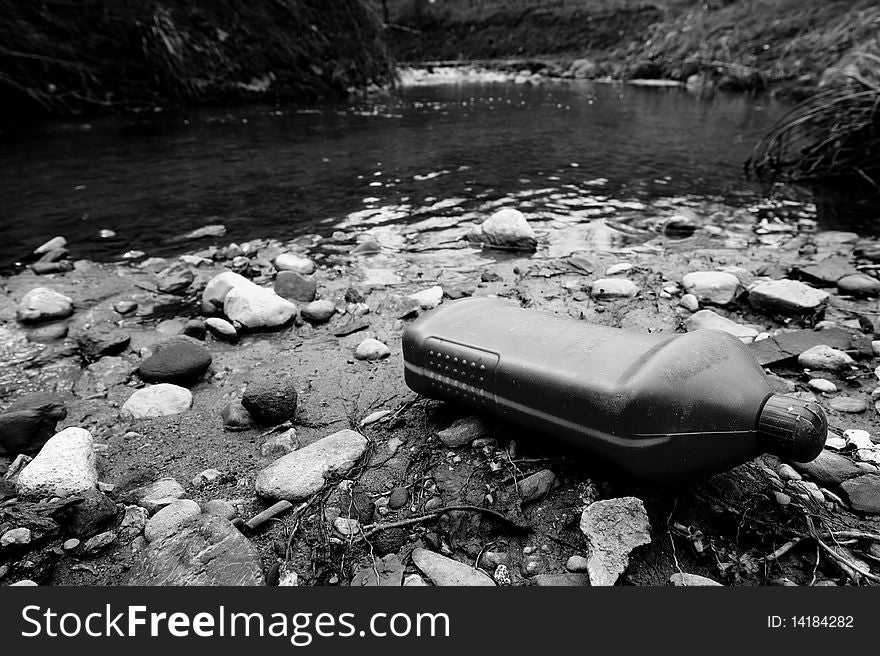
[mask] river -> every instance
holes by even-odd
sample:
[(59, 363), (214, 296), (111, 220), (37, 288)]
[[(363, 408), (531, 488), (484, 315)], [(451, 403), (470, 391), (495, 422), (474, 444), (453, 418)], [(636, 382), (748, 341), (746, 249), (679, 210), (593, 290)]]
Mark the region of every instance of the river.
[[(713, 202), (733, 210), (760, 205), (768, 190), (744, 179), (741, 166), (755, 142), (788, 107), (782, 102), (742, 95), (702, 94), (682, 88), (655, 88), (586, 82), (565, 84), (464, 83), (400, 88), (391, 95), (341, 106), (252, 106), (46, 124), (0, 134), (0, 240), (6, 265), (57, 234), (67, 237), (73, 257), (110, 261), (135, 248), (151, 255), (170, 255), (188, 247), (174, 237), (205, 224), (222, 222), (228, 229), (226, 242), (261, 237), (290, 238), (313, 232), (328, 234), (336, 229), (369, 226), (386, 233), (401, 225), (442, 232), (479, 219), (500, 205), (518, 207), (550, 231), (605, 218), (621, 221)], [(816, 211), (808, 202), (788, 205), (802, 218)]]

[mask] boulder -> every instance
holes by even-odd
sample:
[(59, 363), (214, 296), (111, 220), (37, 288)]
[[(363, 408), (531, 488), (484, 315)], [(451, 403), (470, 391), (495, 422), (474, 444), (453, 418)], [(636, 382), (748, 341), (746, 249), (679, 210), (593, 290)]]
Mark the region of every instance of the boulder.
[(67, 318), (73, 314), (73, 299), (46, 287), (36, 287), (25, 294), (18, 305), (17, 316), (19, 321), (33, 323)]
[(92, 436), (86, 429), (71, 427), (60, 432), (47, 441), (35, 458), (21, 471), (16, 483), (16, 488), (19, 495), (28, 498), (60, 497), (65, 498), (94, 489), (97, 483), (97, 474)]
[(487, 219), (471, 233), (471, 238), (475, 241), (483, 243), (491, 247), (514, 250), (535, 250), (537, 246), (537, 239), (534, 231), (528, 223), (524, 215), (518, 210), (509, 208), (500, 210)]
[(291, 419), (296, 415), (298, 394), (296, 387), (296, 380), (290, 374), (274, 374), (265, 371), (260, 378), (252, 381), (248, 384), (241, 400), (241, 405), (258, 421), (269, 424), (279, 424)]
[(303, 275), (295, 271), (285, 270), (281, 270), (277, 275), (274, 285), (274, 290), (276, 294), (288, 300), (309, 303), (315, 299), (317, 292), (317, 285), (314, 278)]
[(308, 497), (324, 485), (326, 474), (348, 471), (363, 454), (368, 444), (366, 438), (354, 431), (346, 429), (320, 439), (313, 443), (278, 459), (258, 474), (256, 480), (256, 490), (259, 495), (273, 499), (285, 499), (289, 501), (297, 501)]
[(797, 314), (807, 314), (815, 312), (824, 305), (828, 298), (829, 294), (798, 281), (784, 279), (782, 280), (773, 280), (759, 283), (751, 287), (749, 291), (749, 303), (757, 310), (770, 313)]
[(580, 528), (589, 542), (588, 570), (590, 582), (594, 586), (612, 586), (628, 566), (630, 553), (636, 548), (651, 542), (649, 520), (642, 501), (634, 497), (624, 497), (594, 502), (583, 511), (580, 522)]
[(264, 329), (278, 328), (290, 322), (296, 314), (298, 308), (293, 303), (281, 297), (273, 291), (256, 285), (235, 287), (226, 294), (224, 302), (224, 312), (228, 319), (234, 323), (249, 329)]
[(208, 369), (212, 362), (212, 356), (205, 346), (197, 340), (186, 336), (180, 336), (158, 344), (151, 355), (140, 364), (138, 371), (142, 379), (148, 382), (155, 383), (190, 384), (198, 380)]
[(412, 561), (436, 586), (496, 586), (494, 580), (482, 571), (463, 563), (422, 548), (416, 548), (412, 553)]
[(148, 545), (141, 557), (137, 559), (129, 580), (130, 585), (147, 586), (257, 586), (265, 584), (258, 554), (248, 539), (227, 520), (212, 515), (202, 514), (180, 525), (175, 532), (159, 537)]
[(167, 383), (160, 383), (135, 391), (122, 406), (121, 410), (136, 419), (165, 416), (183, 413), (192, 406), (192, 394), (187, 388)]
[(740, 281), (734, 274), (720, 271), (699, 271), (686, 274), (681, 281), (686, 292), (694, 295), (700, 303), (719, 305), (726, 305), (736, 300), (740, 289)]

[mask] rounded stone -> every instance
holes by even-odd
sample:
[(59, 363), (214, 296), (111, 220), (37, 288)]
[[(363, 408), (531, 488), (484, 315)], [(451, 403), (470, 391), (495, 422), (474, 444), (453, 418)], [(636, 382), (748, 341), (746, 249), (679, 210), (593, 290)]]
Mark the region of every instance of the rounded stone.
[(274, 375), (268, 373), (262, 377), (249, 383), (242, 398), (241, 403), (251, 414), (257, 420), (265, 423), (278, 424), (293, 418), (296, 414), (298, 393), (296, 387), (296, 382), (292, 376), (286, 374)]
[(849, 397), (835, 397), (828, 400), (828, 404), (830, 408), (839, 412), (850, 413), (859, 413), (864, 412), (867, 408), (866, 402), (860, 399)]
[(168, 416), (184, 412), (192, 406), (192, 394), (187, 388), (167, 383), (161, 383), (138, 390), (132, 394), (122, 407), (122, 411), (137, 419), (151, 417)]
[(384, 343), (372, 338), (368, 338), (360, 343), (355, 350), (355, 358), (361, 360), (378, 360), (390, 356), (390, 350)]
[(273, 264), (278, 271), (292, 271), (304, 275), (309, 275), (315, 272), (315, 264), (311, 259), (290, 253), (282, 253), (273, 259)]
[(221, 416), (226, 430), (235, 431), (246, 430), (252, 428), (255, 424), (253, 418), (246, 408), (245, 409), (239, 401), (230, 401), (221, 411)]
[(17, 317), (20, 322), (36, 322), (67, 318), (73, 314), (73, 303), (72, 299), (47, 287), (36, 287), (25, 294), (18, 306)]
[(227, 341), (234, 341), (238, 339), (238, 332), (232, 324), (224, 319), (217, 317), (212, 317), (205, 320), (205, 326), (213, 335)]
[(396, 510), (406, 506), (409, 500), (409, 493), (407, 487), (399, 486), (394, 488), (389, 497), (387, 506), (393, 510)]
[(56, 497), (64, 498), (94, 489), (97, 482), (97, 474), (92, 436), (86, 429), (71, 427), (60, 432), (47, 441), (35, 458), (22, 470), (15, 486), (20, 496), (31, 498)]
[(307, 304), (301, 308), (301, 316), (306, 320), (313, 323), (323, 323), (329, 320), (335, 314), (336, 310), (335, 306), (330, 300), (317, 300)]
[(315, 299), (317, 292), (317, 285), (315, 280), (295, 271), (283, 270), (278, 273), (274, 285), (274, 291), (280, 296), (289, 300), (304, 302), (308, 303)]
[(212, 357), (210, 353), (201, 343), (194, 339), (186, 337), (176, 337), (158, 345), (151, 356), (146, 359), (139, 367), (139, 374), (146, 382), (157, 383), (188, 384), (194, 382), (204, 374), (211, 365)]
[(855, 296), (875, 296), (880, 295), (880, 280), (871, 276), (860, 273), (843, 276), (837, 281), (837, 285), (839, 293)]

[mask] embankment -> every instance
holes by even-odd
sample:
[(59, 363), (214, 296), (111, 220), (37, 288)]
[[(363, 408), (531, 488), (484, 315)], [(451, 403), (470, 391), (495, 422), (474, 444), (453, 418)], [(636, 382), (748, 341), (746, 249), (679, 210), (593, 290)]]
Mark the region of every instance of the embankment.
[(47, 1), (0, 0), (0, 99), (0, 115), (70, 115), (193, 104), (281, 98), (301, 100), (344, 95), (349, 88), (388, 83), (394, 73), (384, 42), (381, 25), (374, 11), (361, 0), (275, 0), (251, 4), (238, 0), (121, 0)]

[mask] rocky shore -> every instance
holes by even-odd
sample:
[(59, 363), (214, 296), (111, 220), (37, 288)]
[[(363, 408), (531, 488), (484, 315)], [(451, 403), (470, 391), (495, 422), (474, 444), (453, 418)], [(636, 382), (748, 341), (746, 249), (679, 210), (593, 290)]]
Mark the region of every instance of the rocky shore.
[[(330, 235), (228, 243), (219, 224), (188, 234), (180, 257), (156, 258), (134, 251), (109, 264), (76, 260), (61, 237), (36, 249), (29, 266), (1, 280), (0, 305), (0, 584), (469, 585), (848, 585), (880, 582), (880, 327), (878, 317), (880, 242), (847, 232), (819, 231), (808, 212), (781, 204), (734, 211), (710, 206), (639, 206), (645, 217), (637, 230), (600, 219), (584, 221), (569, 207), (567, 233), (524, 202), (455, 220), (452, 240), (412, 230), (399, 238), (361, 215)], [(467, 295), (496, 295), (581, 320), (645, 331), (726, 330), (746, 342), (781, 393), (819, 400), (832, 427), (824, 452), (812, 463), (784, 463), (768, 455), (704, 481), (663, 488), (650, 487), (554, 447), (540, 437), (452, 405), (418, 397), (404, 385), (400, 338), (408, 322), (433, 307)], [(559, 236), (575, 234), (575, 220), (592, 230), (590, 240), (563, 251)]]

